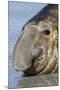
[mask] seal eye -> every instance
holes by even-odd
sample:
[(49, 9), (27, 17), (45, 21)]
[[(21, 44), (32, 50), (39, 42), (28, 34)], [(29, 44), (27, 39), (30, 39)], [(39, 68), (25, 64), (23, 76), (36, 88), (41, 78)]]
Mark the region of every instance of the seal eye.
[(43, 31), (45, 35), (50, 35), (50, 30), (48, 29), (46, 29)]

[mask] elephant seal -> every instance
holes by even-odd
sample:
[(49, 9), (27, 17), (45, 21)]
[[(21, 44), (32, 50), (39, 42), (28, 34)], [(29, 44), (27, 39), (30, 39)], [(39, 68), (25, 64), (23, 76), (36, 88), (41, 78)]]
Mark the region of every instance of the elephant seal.
[(44, 74), (58, 72), (58, 4), (49, 4), (47, 5), (37, 14), (33, 17), (24, 25), (22, 29), (22, 33), (18, 40), (17, 40), (16, 44), (14, 48), (13, 57), (13, 65), (14, 69), (18, 71), (22, 71), (27, 75), (29, 76), (39, 74)]

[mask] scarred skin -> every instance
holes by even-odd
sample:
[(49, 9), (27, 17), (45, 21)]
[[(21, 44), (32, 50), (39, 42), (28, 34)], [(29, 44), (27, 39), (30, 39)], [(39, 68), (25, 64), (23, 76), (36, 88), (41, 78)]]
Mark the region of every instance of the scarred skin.
[(23, 71), (26, 75), (29, 75), (42, 74), (51, 73), (58, 72), (58, 5), (56, 4), (50, 4), (45, 7), (36, 15), (25, 24), (22, 30), (22, 34), (21, 35), (17, 41), (17, 42), (14, 49), (13, 56), (13, 65), (15, 69), (15, 70), (19, 71)]

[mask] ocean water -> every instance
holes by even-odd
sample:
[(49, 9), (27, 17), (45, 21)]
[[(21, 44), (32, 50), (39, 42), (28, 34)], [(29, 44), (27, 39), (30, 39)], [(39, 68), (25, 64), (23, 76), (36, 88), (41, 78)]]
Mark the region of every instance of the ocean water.
[(46, 4), (31, 3), (21, 2), (9, 1), (8, 4), (8, 88), (17, 88), (17, 78), (22, 79), (23, 79), (22, 74), (23, 76), (23, 72), (20, 71), (18, 72), (14, 70), (12, 60), (13, 62), (13, 53), (14, 47), (18, 38), (21, 34), (22, 30), (22, 28), (27, 21), (41, 10)]

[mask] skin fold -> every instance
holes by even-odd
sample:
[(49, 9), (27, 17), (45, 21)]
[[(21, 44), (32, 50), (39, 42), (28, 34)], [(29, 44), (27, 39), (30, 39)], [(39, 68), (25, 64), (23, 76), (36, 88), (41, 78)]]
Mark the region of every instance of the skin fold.
[(30, 76), (31, 75), (40, 74), (53, 73), (58, 72), (58, 5), (56, 4), (48, 4), (48, 5), (44, 7), (41, 11), (32, 18), (24, 25), (22, 29), (22, 33), (18, 40), (17, 40), (16, 44), (14, 48), (13, 57), (13, 66), (15, 70), (19, 71), (23, 71), (25, 74)]

